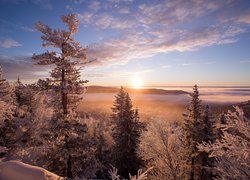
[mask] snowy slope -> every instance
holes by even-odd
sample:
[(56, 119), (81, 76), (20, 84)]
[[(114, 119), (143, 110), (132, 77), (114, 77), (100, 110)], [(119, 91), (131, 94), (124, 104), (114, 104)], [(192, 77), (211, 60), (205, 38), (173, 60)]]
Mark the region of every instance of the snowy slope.
[(42, 168), (30, 165), (17, 161), (8, 161), (6, 162), (2, 162), (0, 165), (0, 179), (3, 180), (54, 180), (63, 179), (63, 178), (46, 170)]

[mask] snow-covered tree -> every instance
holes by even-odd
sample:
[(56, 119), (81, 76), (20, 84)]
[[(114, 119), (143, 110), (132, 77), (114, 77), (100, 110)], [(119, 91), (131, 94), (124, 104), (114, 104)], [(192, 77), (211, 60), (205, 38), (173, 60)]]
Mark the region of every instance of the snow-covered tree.
[(25, 87), (21, 81), (19, 77), (18, 78), (14, 85), (15, 89), (15, 91), (14, 91), (16, 96), (17, 104), (18, 106), (22, 106), (23, 104), (23, 100), (22, 93)]
[(101, 179), (105, 179), (109, 177), (108, 174), (108, 170), (110, 166), (110, 146), (107, 141), (107, 134), (109, 130), (106, 123), (101, 119), (102, 120), (95, 120), (99, 122), (94, 126), (93, 139), (95, 151), (95, 157), (98, 163), (97, 171), (96, 173), (96, 177)]
[(124, 91), (122, 86), (117, 95), (112, 108), (113, 113), (112, 117), (114, 125), (113, 131), (114, 145), (112, 149), (113, 156), (114, 160), (114, 166), (118, 169), (118, 173), (123, 177), (127, 179), (130, 172), (134, 176), (138, 170), (143, 164), (143, 160), (138, 156), (137, 152), (140, 141), (141, 132), (145, 129), (145, 125), (141, 122), (139, 120), (138, 114), (138, 110), (134, 110), (132, 104), (131, 100), (128, 93)]
[(186, 173), (187, 178), (192, 180), (201, 178), (200, 177), (201, 165), (200, 159), (198, 156), (198, 150), (196, 147), (197, 144), (202, 142), (202, 138), (203, 134), (202, 129), (203, 129), (202, 114), (202, 110), (201, 101), (199, 98), (199, 94), (198, 87), (196, 84), (193, 89), (193, 93), (191, 95), (191, 101), (189, 106), (188, 111), (186, 114), (182, 114), (184, 115), (184, 131), (185, 137), (186, 151), (187, 157), (185, 165), (187, 174)]
[(0, 101), (3, 101), (12, 105), (15, 105), (15, 96), (13, 91), (14, 91), (13, 87), (3, 78), (3, 71), (0, 65)]
[(39, 65), (55, 65), (55, 68), (51, 72), (51, 79), (47, 80), (44, 84), (46, 85), (45, 89), (48, 88), (48, 84), (51, 84), (50, 88), (57, 92), (55, 99), (55, 108), (57, 112), (62, 114), (67, 115), (77, 107), (77, 104), (81, 99), (79, 95), (84, 93), (85, 89), (84, 84), (88, 81), (84, 81), (80, 79), (80, 66), (86, 63), (86, 48), (81, 47), (79, 42), (76, 41), (73, 36), (78, 30), (79, 22), (74, 14), (71, 14), (66, 16), (62, 16), (62, 20), (68, 27), (68, 31), (59, 29), (52, 29), (48, 26), (40, 22), (36, 23), (36, 29), (42, 33), (43, 46), (46, 47), (50, 46), (54, 48), (57, 48), (61, 51), (58, 53), (55, 51), (48, 51), (42, 54), (38, 55), (34, 54), (33, 58), (37, 63)]
[[(52, 171), (69, 178), (75, 177), (87, 170), (89, 164), (89, 172), (96, 170), (91, 165), (86, 162), (93, 157), (90, 149), (91, 143), (86, 133), (87, 129), (86, 125), (80, 122), (81, 120), (76, 111), (78, 104), (82, 98), (82, 95), (86, 89), (84, 85), (87, 81), (81, 80), (80, 69), (84, 63), (87, 63), (86, 58), (86, 48), (81, 47), (79, 42), (76, 41), (73, 36), (78, 30), (79, 21), (76, 19), (76, 15), (70, 14), (71, 15), (62, 16), (62, 20), (68, 28), (68, 30), (52, 29), (48, 26), (40, 22), (36, 23), (36, 29), (42, 33), (43, 46), (48, 47), (49, 46), (57, 49), (61, 52), (49, 51), (39, 55), (34, 54), (33, 58), (37, 63), (39, 65), (53, 65), (54, 69), (50, 72), (51, 78), (44, 80), (39, 80), (35, 87), (39, 90), (46, 90), (48, 94), (52, 92), (52, 103), (54, 106), (55, 114), (47, 125), (45, 133), (43, 134), (44, 141), (43, 143), (48, 145), (48, 151), (45, 152), (44, 157), (48, 157), (46, 165)], [(93, 166), (96, 163), (92, 163)]]
[(96, 164), (94, 154), (94, 150), (91, 144), (91, 140), (86, 133), (87, 129), (86, 125), (76, 121), (61, 119), (53, 119), (49, 123), (47, 129), (44, 129), (44, 133), (42, 134), (44, 143), (46, 143), (47, 151), (46, 149), (38, 159), (44, 161), (43, 167), (61, 176), (71, 178), (82, 177), (89, 178), (94, 177), (96, 170), (95, 166)]
[(143, 132), (139, 149), (139, 154), (147, 164), (146, 163), (147, 167), (155, 167), (151, 172), (150, 170), (148, 177), (151, 179), (165, 179), (174, 180), (181, 179), (182, 175), (182, 171), (183, 151), (184, 147), (182, 145), (181, 138), (183, 133), (181, 128), (175, 123), (171, 124), (163, 120), (159, 120), (153, 119), (147, 126), (147, 131)]
[(249, 167), (250, 159), (250, 127), (249, 120), (244, 115), (243, 111), (239, 108), (235, 106), (235, 112), (229, 111), (224, 115), (224, 119), (226, 123), (218, 124), (217, 128), (222, 131), (222, 137), (217, 139), (215, 143), (202, 142), (202, 143), (198, 145), (199, 150), (209, 153), (209, 157), (216, 160), (215, 166), (213, 169), (215, 173), (219, 174), (218, 179), (250, 179), (250, 165)]
[(32, 113), (32, 112), (34, 108), (34, 104), (36, 104), (36, 98), (35, 100), (36, 95), (38, 92), (34, 90), (32, 86), (30, 85), (24, 85), (21, 81), (19, 77), (18, 77), (17, 81), (13, 83), (14, 88), (14, 92), (16, 97), (17, 107), (16, 112), (16, 116), (24, 118), (22, 117), (26, 116), (28, 113)]
[(196, 84), (193, 89), (193, 93), (191, 95), (191, 101), (188, 109), (188, 113), (184, 114), (184, 129), (183, 127), (185, 138), (184, 142), (186, 147), (186, 162), (184, 165), (186, 173), (185, 177), (192, 179), (211, 179), (213, 175), (209, 170), (213, 165), (212, 159), (209, 159), (207, 153), (198, 151), (197, 145), (202, 142), (213, 142), (216, 136), (214, 126), (214, 121), (210, 114), (208, 105), (205, 110), (203, 114), (203, 109), (199, 95), (198, 87)]
[[(214, 143), (216, 139), (217, 136), (216, 133), (215, 123), (214, 119), (210, 113), (210, 112), (208, 104), (205, 108), (202, 119), (203, 119), (202, 137), (201, 137), (203, 142), (212, 143)], [(209, 158), (209, 154), (205, 152), (200, 152), (199, 154), (201, 161), (201, 171), (200, 178), (203, 179), (212, 179), (216, 176), (213, 172), (212, 169), (214, 166), (215, 159), (213, 158)]]
[[(15, 128), (16, 128), (13, 122), (13, 116), (16, 108), (15, 104), (15, 100), (14, 96), (13, 89), (8, 82), (4, 79), (3, 78), (3, 72), (1, 66), (0, 68), (0, 147), (2, 151), (0, 154), (0, 159), (7, 151), (7, 149), (11, 148), (13, 144), (15, 141)], [(5, 149), (4, 153), (3, 149)]]

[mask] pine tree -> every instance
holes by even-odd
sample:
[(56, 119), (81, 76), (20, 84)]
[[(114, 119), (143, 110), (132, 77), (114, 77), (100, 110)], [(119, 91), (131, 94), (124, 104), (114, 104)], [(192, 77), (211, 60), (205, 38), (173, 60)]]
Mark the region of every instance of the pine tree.
[(198, 155), (198, 150), (196, 147), (197, 144), (202, 142), (203, 132), (202, 133), (203, 127), (203, 123), (201, 111), (202, 111), (201, 101), (199, 98), (199, 94), (198, 87), (196, 84), (193, 89), (193, 92), (191, 96), (191, 101), (188, 109), (188, 113), (184, 115), (184, 132), (186, 137), (187, 155), (187, 170), (185, 171), (189, 172), (188, 179), (194, 180), (195, 179), (199, 179), (200, 177), (201, 165), (200, 159)]
[(17, 109), (16, 115), (19, 117), (24, 117), (28, 113), (32, 113), (32, 112), (34, 108), (35, 100), (36, 102), (35, 96), (37, 93), (31, 85), (24, 85), (21, 81), (19, 77), (18, 77), (17, 81), (14, 84), (14, 91), (18, 108)]
[[(87, 178), (93, 177), (95, 170), (94, 152), (91, 146), (91, 142), (86, 132), (87, 130), (86, 125), (76, 121), (70, 121), (63, 119), (52, 119), (47, 128), (49, 129), (44, 129), (44, 143), (49, 147), (48, 151), (42, 152), (42, 156), (36, 161), (42, 161), (46, 163), (43, 166), (43, 167), (61, 176), (73, 179), (74, 178), (83, 176)], [(90, 171), (93, 171), (92, 175)], [(87, 175), (90, 174), (90, 177)]]
[(11, 105), (15, 105), (15, 96), (13, 92), (13, 88), (11, 86), (6, 80), (6, 79), (3, 78), (3, 71), (0, 65), (0, 101), (3, 101), (10, 104)]
[[(4, 79), (3, 78), (3, 72), (1, 66), (0, 67), (0, 149), (5, 148), (9, 149), (12, 148), (15, 141), (16, 128), (13, 121), (13, 116), (16, 108), (15, 104), (15, 100), (14, 96), (13, 89), (8, 82)], [(6, 151), (3, 153), (0, 152), (0, 159), (4, 154), (5, 156)]]
[(95, 157), (98, 163), (97, 171), (96, 174), (96, 178), (101, 179), (106, 179), (110, 176), (108, 176), (108, 171), (110, 167), (110, 145), (109, 145), (105, 136), (105, 132), (106, 134), (108, 130), (107, 127), (107, 125), (105, 125), (104, 121), (101, 121), (97, 123), (97, 124), (94, 128), (93, 136), (95, 151)]
[(50, 151), (46, 153), (51, 159), (49, 169), (53, 169), (61, 175), (71, 178), (77, 175), (81, 170), (77, 169), (76, 165), (80, 162), (84, 164), (86, 155), (84, 149), (87, 149), (89, 142), (83, 135), (86, 131), (80, 131), (82, 126), (86, 127), (85, 125), (79, 122), (79, 118), (76, 113), (77, 106), (81, 99), (82, 95), (86, 89), (84, 85), (87, 81), (80, 80), (80, 69), (85, 62), (86, 64), (86, 48), (81, 47), (79, 42), (76, 41), (73, 36), (78, 30), (79, 21), (76, 19), (76, 15), (70, 14), (71, 15), (62, 16), (62, 20), (67, 26), (69, 30), (53, 29), (39, 21), (36, 25), (36, 29), (42, 33), (43, 46), (48, 48), (48, 46), (59, 49), (60, 53), (53, 51), (49, 52), (49, 51), (39, 55), (33, 54), (33, 60), (37, 61), (37, 65), (54, 65), (55, 67), (50, 74), (51, 78), (47, 79), (44, 81), (39, 80), (36, 87), (39, 89), (48, 91), (50, 89), (54, 92), (53, 99), (55, 114), (51, 121), (49, 129), (53, 128), (53, 129), (49, 136), (53, 137)]
[[(203, 119), (203, 128), (202, 133), (203, 131), (202, 142), (205, 143), (211, 143), (211, 144), (215, 142), (216, 138), (215, 122), (213, 118), (210, 113), (209, 106), (207, 105), (204, 112)], [(201, 174), (200, 178), (203, 179), (214, 179), (212, 178), (216, 176), (212, 173), (213, 166), (214, 168), (215, 159), (209, 157), (209, 153), (205, 152), (201, 152), (200, 151), (199, 156), (201, 159), (201, 165), (202, 169), (201, 170)]]
[(207, 105), (204, 112), (203, 119), (204, 126), (203, 130), (204, 134), (203, 141), (212, 143), (214, 142), (216, 137), (215, 132), (215, 122), (213, 118), (210, 113), (210, 109), (208, 105)]
[(205, 142), (210, 143), (214, 143), (216, 138), (215, 129), (215, 123), (211, 115), (210, 116), (209, 106), (206, 106), (203, 114), (202, 112), (203, 108), (201, 104), (201, 100), (199, 98), (199, 94), (198, 87), (196, 84), (193, 89), (193, 93), (191, 96), (191, 101), (190, 105), (188, 109), (188, 114), (184, 114), (185, 119), (184, 120), (184, 127), (185, 137), (187, 149), (187, 162), (186, 166), (187, 168), (187, 172), (189, 172), (188, 179), (212, 179), (214, 176), (211, 171), (211, 170), (214, 165), (214, 159), (209, 158), (209, 154), (204, 152), (200, 152), (197, 147), (201, 143)]
[(132, 104), (129, 94), (124, 91), (122, 86), (119, 92), (116, 97), (112, 110), (113, 112), (112, 117), (114, 124), (113, 134), (112, 135), (114, 139), (115, 143), (112, 150), (113, 151), (114, 163), (115, 167), (117, 168), (120, 175), (125, 178), (128, 178), (129, 173), (135, 175), (137, 171), (143, 164), (143, 160), (138, 156), (137, 151), (140, 142), (140, 138), (141, 134), (145, 127), (143, 123), (139, 121), (138, 110), (134, 110)]
[(22, 96), (22, 92), (24, 88), (24, 86), (20, 80), (20, 78), (18, 77), (16, 82), (15, 83), (15, 92), (17, 103), (17, 104), (19, 107), (23, 105)]
[(1, 121), (8, 120), (12, 119), (16, 108), (16, 101), (15, 96), (13, 90), (13, 89), (9, 83), (3, 78), (3, 71), (0, 65), (0, 101), (1, 105), (0, 112), (0, 124), (1, 122)]
[(42, 39), (44, 48), (49, 46), (60, 49), (60, 54), (55, 51), (50, 52), (48, 51), (42, 54), (38, 55), (34, 54), (33, 58), (37, 63), (39, 65), (55, 65), (55, 68), (52, 70), (51, 75), (52, 79), (47, 80), (45, 84), (46, 85), (45, 89), (48, 88), (47, 84), (51, 84), (51, 88), (59, 95), (55, 99), (55, 106), (56, 110), (59, 114), (68, 115), (72, 110), (76, 108), (77, 104), (81, 99), (79, 95), (83, 93), (85, 90), (84, 84), (88, 82), (80, 79), (80, 66), (84, 64), (83, 62), (86, 61), (86, 48), (81, 47), (79, 42), (78, 42), (72, 37), (78, 30), (79, 22), (74, 14), (71, 14), (66, 16), (62, 16), (62, 21), (67, 25), (69, 29), (68, 31), (64, 30), (56, 29), (53, 30), (48, 26), (40, 22), (36, 23), (36, 29), (43, 33)]

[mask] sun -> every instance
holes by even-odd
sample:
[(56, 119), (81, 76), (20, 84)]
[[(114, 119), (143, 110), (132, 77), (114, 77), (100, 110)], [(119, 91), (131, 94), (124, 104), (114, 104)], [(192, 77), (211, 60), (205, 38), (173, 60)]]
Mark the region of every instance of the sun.
[(132, 87), (135, 88), (141, 88), (143, 86), (143, 82), (141, 78), (139, 77), (134, 77), (132, 80)]

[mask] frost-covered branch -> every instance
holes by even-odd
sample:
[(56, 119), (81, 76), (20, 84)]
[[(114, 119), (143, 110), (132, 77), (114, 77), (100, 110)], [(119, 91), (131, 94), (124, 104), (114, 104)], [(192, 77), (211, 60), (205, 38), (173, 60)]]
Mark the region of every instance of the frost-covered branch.
[(229, 178), (238, 179), (249, 179), (250, 177), (250, 129), (249, 120), (244, 115), (243, 111), (240, 108), (236, 107), (234, 112), (230, 111), (225, 115), (226, 120), (226, 124), (217, 125), (222, 132), (221, 139), (217, 139), (214, 144), (208, 143), (203, 143), (197, 146), (201, 152), (202, 151), (208, 152), (210, 157), (216, 158), (216, 166), (213, 170), (219, 173), (221, 179), (231, 179)]

